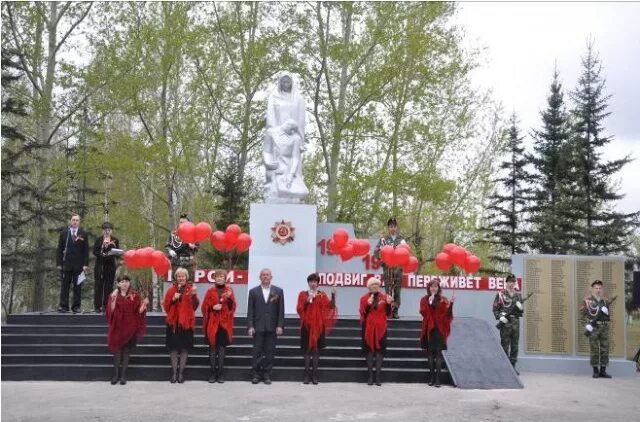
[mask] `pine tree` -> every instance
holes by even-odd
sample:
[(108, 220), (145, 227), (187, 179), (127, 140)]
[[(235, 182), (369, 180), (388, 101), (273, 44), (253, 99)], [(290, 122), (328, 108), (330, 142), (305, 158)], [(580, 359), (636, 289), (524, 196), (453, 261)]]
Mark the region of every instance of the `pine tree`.
[(497, 254), (489, 257), (497, 262), (510, 263), (511, 255), (525, 252), (524, 248), (529, 234), (524, 227), (525, 215), (527, 211), (530, 194), (530, 189), (527, 185), (530, 176), (526, 169), (527, 160), (518, 127), (517, 117), (514, 111), (510, 121), (511, 124), (508, 133), (507, 153), (508, 157), (499, 167), (503, 175), (493, 180), (496, 185), (496, 192), (490, 196), (490, 203), (488, 207), (490, 214), (488, 219), (490, 227), (484, 229), (490, 233), (490, 238), (485, 241), (491, 244), (502, 246), (509, 255), (508, 258), (501, 254)]
[(547, 102), (547, 108), (541, 112), (542, 129), (533, 131), (534, 145), (534, 154), (528, 157), (536, 172), (532, 176), (533, 183), (531, 213), (531, 248), (540, 253), (551, 254), (565, 253), (569, 248), (568, 239), (565, 234), (575, 230), (575, 221), (565, 212), (568, 192), (567, 167), (571, 161), (567, 158), (570, 134), (569, 119), (565, 106), (562, 85), (559, 80), (559, 71), (555, 68)]
[(622, 214), (614, 210), (615, 201), (621, 199), (624, 195), (617, 193), (611, 182), (611, 178), (632, 160), (629, 156), (611, 161), (604, 161), (602, 157), (602, 149), (609, 144), (613, 138), (604, 134), (603, 122), (611, 113), (607, 111), (610, 95), (605, 94), (605, 80), (602, 76), (602, 66), (593, 46), (593, 42), (589, 41), (586, 55), (582, 60), (583, 70), (576, 89), (571, 95), (575, 104), (572, 113), (572, 136), (570, 140), (572, 165), (570, 173), (573, 197), (571, 203), (572, 208), (569, 215), (581, 223), (574, 232), (568, 233), (573, 243), (573, 248), (576, 253), (596, 255), (626, 252), (629, 246), (629, 236), (637, 226), (639, 213)]

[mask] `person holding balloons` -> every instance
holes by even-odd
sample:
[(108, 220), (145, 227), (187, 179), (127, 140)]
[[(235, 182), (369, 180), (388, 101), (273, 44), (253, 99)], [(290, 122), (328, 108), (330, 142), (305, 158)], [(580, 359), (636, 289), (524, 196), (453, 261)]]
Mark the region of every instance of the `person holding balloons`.
[[(401, 245), (408, 247), (402, 235), (399, 233), (397, 221), (395, 217), (391, 217), (387, 222), (387, 228), (388, 232), (387, 236), (381, 237), (376, 246), (374, 252), (374, 257), (382, 261), (384, 286), (386, 294), (390, 296), (393, 302), (392, 307), (392, 319), (400, 319), (398, 314), (401, 301), (401, 289), (403, 273), (403, 266), (407, 262), (400, 262), (395, 266), (391, 259), (384, 259), (386, 254), (381, 250), (386, 246), (391, 246), (384, 251), (390, 250), (393, 253), (396, 248)], [(409, 259), (411, 253), (407, 253), (405, 258)]]
[(209, 380), (210, 383), (224, 383), (224, 363), (226, 347), (231, 343), (233, 335), (234, 325), (234, 316), (237, 305), (233, 290), (230, 286), (226, 285), (226, 280), (227, 272), (224, 270), (216, 270), (214, 275), (215, 279), (215, 285), (208, 290), (202, 303), (201, 309), (203, 317), (203, 329), (206, 341), (209, 345), (209, 356), (211, 373)]
[(169, 235), (169, 238), (166, 246), (172, 265), (172, 272), (179, 267), (185, 268), (189, 273), (189, 280), (193, 281), (193, 275), (195, 264), (195, 256), (198, 250), (199, 246), (196, 242), (190, 242), (191, 239), (185, 239), (184, 234), (180, 237), (181, 225), (183, 229), (192, 224), (187, 214), (181, 214), (179, 220), (179, 225), (177, 229)]
[(440, 281), (436, 279), (429, 282), (427, 295), (421, 298), (419, 310), (423, 318), (420, 340), (421, 346), (429, 355), (430, 370), (428, 384), (431, 386), (440, 387), (440, 378), (442, 358), (442, 350), (447, 350), (447, 340), (451, 330), (451, 324), (453, 317), (452, 310), (455, 299), (455, 294), (450, 300), (441, 294)]

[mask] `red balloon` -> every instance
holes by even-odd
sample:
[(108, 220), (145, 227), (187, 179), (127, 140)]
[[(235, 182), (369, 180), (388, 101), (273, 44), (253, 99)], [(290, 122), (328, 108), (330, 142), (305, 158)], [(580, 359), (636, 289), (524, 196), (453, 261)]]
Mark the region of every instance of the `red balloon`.
[(466, 272), (469, 273), (473, 273), (477, 272), (480, 268), (481, 264), (481, 260), (476, 256), (475, 255), (471, 255), (466, 258), (465, 266), (464, 267)]
[(236, 224), (231, 224), (229, 225), (228, 225), (225, 231), (225, 236), (227, 245), (234, 246), (236, 242), (238, 237), (242, 232), (241, 228)]
[(370, 249), (370, 242), (366, 239), (355, 239), (354, 244), (353, 242), (354, 250), (354, 256), (364, 256), (368, 254)]
[(444, 245), (442, 251), (445, 253), (450, 255), (452, 250), (456, 247), (457, 247), (457, 245), (453, 243), (449, 243)]
[(128, 268), (132, 269), (136, 269), (138, 266), (136, 260), (136, 250), (128, 250), (124, 253), (123, 258), (124, 263)]
[(409, 244), (405, 242), (406, 243), (400, 243), (400, 244), (396, 246), (396, 250), (398, 248), (402, 248), (407, 249), (411, 254), (411, 248)]
[(457, 246), (450, 252), (451, 261), (458, 266), (462, 268), (464, 265), (466, 261), (466, 253), (465, 249), (459, 246)]
[(340, 250), (340, 256), (342, 261), (346, 261), (350, 259), (354, 256), (354, 249), (353, 245), (349, 244), (344, 245)]
[(394, 250), (393, 246), (389, 245), (384, 245), (380, 250), (380, 257), (384, 264), (391, 265), (394, 252)]
[(394, 262), (396, 266), (406, 266), (409, 261), (410, 256), (410, 252), (405, 248), (395, 248), (393, 254), (393, 262)]
[(238, 237), (235, 233), (225, 233), (224, 238), (225, 236), (224, 246), (224, 250), (230, 251), (231, 250), (235, 247), (236, 243), (237, 243)]
[(343, 228), (339, 228), (334, 231), (332, 238), (334, 242), (335, 247), (340, 250), (341, 250), (342, 247), (346, 245), (349, 239), (349, 235), (347, 231)]
[(449, 270), (451, 266), (452, 265), (450, 256), (446, 253), (445, 252), (441, 252), (436, 255), (435, 260), (436, 265), (440, 270), (445, 272)]
[(154, 264), (153, 268), (156, 274), (159, 276), (166, 278), (171, 267), (170, 263), (168, 259), (167, 259), (155, 264)]
[(195, 227), (195, 241), (197, 242), (201, 242), (209, 238), (212, 232), (212, 228), (211, 227), (208, 223), (204, 222), (199, 222)]
[(192, 243), (196, 242), (195, 225), (188, 221), (179, 225), (178, 229), (176, 231), (177, 235), (179, 236), (181, 240), (187, 243)]
[(327, 250), (329, 255), (337, 255), (336, 247), (334, 242), (333, 239), (329, 239), (327, 243)]
[(154, 251), (154, 249), (150, 247), (144, 247), (146, 248), (139, 249), (136, 253), (136, 257), (138, 261), (138, 265), (143, 268), (146, 268), (152, 266), (153, 262), (152, 261), (152, 254)]
[(410, 256), (409, 261), (403, 268), (403, 272), (406, 273), (411, 273), (415, 272), (418, 268), (419, 266), (419, 262), (416, 256)]
[(166, 257), (164, 253), (163, 252), (158, 250), (154, 250), (151, 255), (151, 262), (152, 266), (156, 266), (161, 265), (165, 262)]
[(242, 233), (238, 236), (237, 241), (235, 246), (238, 252), (241, 253), (247, 251), (251, 245), (252, 241), (252, 240), (249, 234), (245, 233)]
[(225, 249), (225, 235), (226, 234), (221, 231), (216, 231), (211, 234), (210, 240), (211, 244), (215, 249), (220, 251)]

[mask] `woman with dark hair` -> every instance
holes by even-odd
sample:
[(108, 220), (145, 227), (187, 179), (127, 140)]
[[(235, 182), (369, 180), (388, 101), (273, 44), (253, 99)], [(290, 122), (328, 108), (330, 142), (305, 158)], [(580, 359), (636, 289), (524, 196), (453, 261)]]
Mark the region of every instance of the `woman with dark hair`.
[(195, 311), (199, 304), (196, 287), (188, 284), (188, 271), (182, 267), (177, 269), (175, 273), (176, 281), (168, 290), (163, 301), (163, 307), (167, 315), (166, 319), (167, 323), (166, 330), (166, 345), (170, 352), (171, 365), (172, 369), (171, 383), (184, 383), (184, 371), (186, 364), (189, 350), (193, 348), (194, 340), (195, 318)]
[[(177, 229), (170, 234), (166, 247), (172, 266), (172, 272), (181, 267), (185, 268), (189, 273), (189, 280), (193, 281), (195, 262), (195, 256), (199, 247), (199, 243), (186, 243), (178, 236)], [(191, 222), (187, 214), (180, 214), (178, 228), (182, 223)]]
[(441, 288), (438, 280), (432, 280), (428, 286), (428, 294), (423, 297), (420, 302), (420, 312), (423, 317), (421, 334), (420, 338), (421, 346), (429, 355), (430, 371), (428, 384), (431, 386), (440, 387), (440, 377), (442, 358), (442, 350), (447, 350), (447, 340), (450, 333), (452, 318), (453, 320), (452, 309), (455, 299), (455, 295), (449, 300), (441, 294)]
[(393, 301), (391, 297), (380, 291), (381, 280), (371, 276), (367, 281), (367, 287), (369, 291), (361, 297), (359, 310), (360, 316), (360, 323), (362, 326), (362, 348), (366, 355), (368, 370), (368, 385), (373, 385), (374, 381), (373, 370), (374, 356), (376, 369), (375, 376), (375, 381), (376, 385), (381, 386), (381, 371), (383, 358), (383, 354), (386, 348), (387, 318), (391, 315), (392, 309), (391, 305)]
[[(312, 273), (307, 278), (309, 289), (299, 293), (297, 304), (297, 312), (300, 316), (301, 328), (300, 326), (301, 345), (304, 355), (304, 377), (303, 384), (309, 384), (310, 380), (314, 385), (318, 384), (317, 372), (319, 361), (319, 351), (325, 347), (325, 335), (329, 334), (335, 324), (337, 317), (337, 309), (335, 305), (335, 298), (336, 288), (332, 287), (331, 299), (328, 298), (327, 294), (318, 289), (320, 279), (317, 273)], [(310, 368), (311, 358), (313, 357), (312, 371)]]
[(225, 348), (230, 345), (233, 337), (234, 323), (234, 316), (236, 308), (236, 302), (233, 290), (230, 286), (226, 285), (226, 278), (227, 274), (225, 270), (216, 270), (215, 275), (215, 285), (208, 290), (202, 303), (201, 309), (203, 317), (203, 332), (209, 346), (209, 354), (211, 374), (209, 380), (210, 383), (224, 383), (224, 370)]
[(114, 375), (111, 381), (112, 386), (119, 381), (121, 385), (127, 384), (126, 373), (131, 353), (137, 342), (141, 340), (144, 334), (146, 327), (145, 319), (147, 307), (149, 303), (148, 299), (141, 300), (140, 296), (135, 290), (131, 289), (131, 280), (127, 274), (117, 279), (117, 287), (111, 294), (107, 303), (106, 314), (108, 325), (107, 343), (109, 350), (113, 353)]

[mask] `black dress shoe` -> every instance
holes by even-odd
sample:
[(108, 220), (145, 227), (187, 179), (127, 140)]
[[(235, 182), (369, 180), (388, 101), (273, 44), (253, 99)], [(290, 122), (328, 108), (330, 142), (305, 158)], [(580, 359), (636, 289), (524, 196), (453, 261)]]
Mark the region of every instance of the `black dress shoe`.
[(177, 378), (175, 374), (173, 374), (170, 380), (170, 384), (171, 382), (172, 384), (177, 382)]
[(225, 381), (224, 376), (220, 374), (217, 379), (217, 383), (224, 383)]
[(57, 312), (62, 313), (67, 313), (68, 311), (69, 310), (62, 307), (58, 307)]
[(270, 385), (272, 382), (270, 378), (271, 377), (266, 376), (265, 378), (264, 376), (264, 381), (263, 381), (265, 385)]
[(80, 310), (77, 308), (72, 308), (72, 312), (75, 314), (80, 313)]
[(110, 382), (112, 384), (110, 385), (114, 385), (117, 384), (118, 380), (118, 376), (117, 375), (113, 377)]
[(122, 377), (121, 379), (120, 377), (120, 385), (126, 385), (127, 383), (127, 382), (126, 378)]
[(180, 383), (184, 383), (185, 381), (184, 375), (183, 374), (179, 374), (178, 377), (177, 382)]

